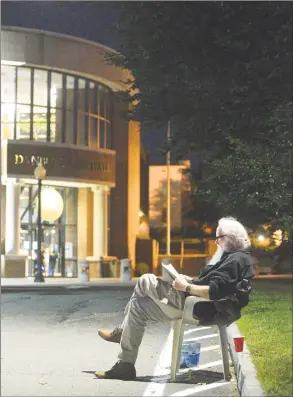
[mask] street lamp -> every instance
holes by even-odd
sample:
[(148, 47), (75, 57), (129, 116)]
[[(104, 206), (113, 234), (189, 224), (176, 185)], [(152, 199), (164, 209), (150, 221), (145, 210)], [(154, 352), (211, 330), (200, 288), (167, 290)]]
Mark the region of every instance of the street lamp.
[(35, 277), (34, 282), (45, 282), (45, 281), (42, 269), (42, 262), (41, 241), (42, 232), (41, 227), (42, 227), (41, 222), (41, 195), (42, 181), (46, 176), (46, 170), (43, 166), (41, 161), (40, 163), (38, 163), (34, 171), (34, 175), (38, 182), (38, 212), (37, 225), (38, 233), (37, 262), (37, 268), (35, 271)]
[[(171, 193), (170, 172), (170, 147), (168, 147), (167, 158), (166, 157), (167, 167), (167, 217), (166, 238), (166, 255), (170, 256), (171, 252)], [(167, 136), (168, 146), (170, 143), (171, 132), (170, 129), (170, 121), (168, 121), (167, 132)]]

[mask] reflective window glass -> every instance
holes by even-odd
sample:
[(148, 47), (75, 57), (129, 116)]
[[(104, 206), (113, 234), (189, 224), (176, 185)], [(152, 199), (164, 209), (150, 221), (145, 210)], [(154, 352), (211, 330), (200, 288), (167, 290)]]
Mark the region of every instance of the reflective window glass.
[(34, 75), (34, 95), (33, 99), (34, 101), (34, 105), (42, 106), (47, 107), (48, 97), (48, 89), (47, 84), (48, 76), (48, 72), (44, 70), (36, 69), (35, 68)]
[(112, 116), (111, 117), (112, 105), (112, 98), (111, 91), (110, 91), (107, 89), (106, 88), (105, 95), (105, 119), (106, 119), (110, 121)]
[(27, 187), (22, 187), (21, 193), (20, 196), (20, 216), (21, 222), (29, 222), (30, 211), (29, 198), (29, 188)]
[(86, 140), (85, 131), (85, 123), (86, 117), (84, 113), (79, 112), (78, 115), (78, 129), (77, 144), (84, 145), (85, 145)]
[(81, 110), (86, 110), (85, 107), (86, 101), (85, 96), (86, 98), (86, 87), (85, 80), (83, 79), (78, 79), (78, 109)]
[(34, 106), (33, 111), (33, 135), (35, 140), (46, 141), (47, 139), (47, 107), (38, 107)]
[(98, 128), (97, 122), (97, 118), (93, 117), (89, 117), (89, 127), (90, 133), (89, 146), (93, 146), (96, 147), (98, 142), (97, 141), (97, 126)]
[(1, 140), (4, 139), (14, 139), (14, 122), (10, 123), (6, 123), (2, 122), (1, 125)]
[[(13, 139), (16, 133), (16, 139), (35, 140), (47, 141), (47, 132), (50, 142), (58, 142), (72, 144), (88, 145), (92, 147), (110, 147), (111, 113), (111, 91), (102, 84), (82, 78), (58, 72), (24, 66), (18, 67), (2, 65), (1, 72), (2, 85), (1, 90), (2, 99), (1, 116), (1, 135), (6, 139)], [(50, 105), (50, 111), (47, 110)]]
[(111, 123), (107, 123), (106, 125), (107, 125), (106, 143), (106, 147), (105, 145), (106, 148), (111, 149), (111, 144), (112, 146), (111, 139)]
[(17, 91), (17, 102), (21, 104), (30, 104), (31, 100), (31, 69), (29, 68), (18, 68), (18, 72)]
[(73, 144), (73, 130), (74, 116), (73, 111), (66, 111), (66, 133), (65, 142), (69, 144)]
[(86, 144), (88, 138), (87, 137), (88, 131), (86, 131), (86, 118), (85, 113), (87, 109), (86, 110), (87, 103), (88, 105), (88, 100), (86, 97), (86, 81), (83, 79), (79, 78), (78, 81), (78, 110), (79, 108), (78, 117), (78, 121), (77, 140), (77, 144), (84, 145)]
[[(54, 221), (42, 221), (41, 243), (45, 253), (45, 276), (77, 276), (76, 264), (77, 254), (77, 247), (76, 238), (77, 232), (76, 228), (77, 220), (77, 189), (69, 188), (54, 187), (50, 186), (50, 189), (54, 189), (60, 193), (63, 199), (64, 208), (61, 217)], [(37, 240), (38, 236), (37, 225), (37, 186), (33, 185), (26, 185), (21, 189), (20, 202), (20, 221), (21, 225), (20, 240), (20, 247), (28, 256), (28, 275), (33, 277), (34, 271), (34, 261), (36, 258)], [(52, 272), (52, 258), (52, 254), (57, 259), (54, 263), (54, 268)], [(43, 185), (43, 192), (48, 186)]]
[(64, 215), (66, 220), (66, 224), (69, 225), (75, 225), (77, 222), (77, 214), (76, 210), (77, 206), (77, 190), (73, 188), (67, 188), (66, 187), (65, 192), (64, 203), (65, 201)]
[(77, 260), (76, 254), (77, 256), (77, 236), (76, 227), (69, 226), (65, 226), (65, 242), (66, 240), (65, 249), (65, 267), (64, 276), (67, 277), (76, 277), (77, 275), (77, 270), (76, 266)]
[(15, 67), (11, 66), (1, 65), (1, 101), (5, 103), (9, 103), (13, 104), (15, 101)]
[(63, 106), (63, 100), (62, 79), (62, 75), (63, 74), (59, 73), (52, 72), (51, 77), (51, 94), (50, 92), (51, 98), (51, 107), (55, 107), (62, 108)]
[(66, 83), (66, 108), (69, 110), (73, 110), (74, 108), (74, 77), (70, 76), (67, 76)]
[(105, 110), (106, 110), (106, 106), (105, 99), (106, 101), (105, 95), (105, 91), (103, 86), (99, 86), (98, 89), (99, 107), (99, 115), (104, 118), (105, 118), (106, 115)]
[(53, 142), (59, 142), (59, 144), (62, 140), (62, 133), (61, 135), (62, 127), (62, 110), (57, 108), (51, 108), (51, 116), (50, 131), (51, 129), (50, 137), (51, 137), (50, 141)]
[(14, 139), (14, 126), (15, 108), (15, 104), (13, 103), (3, 103), (1, 106), (1, 139)]
[(100, 148), (104, 148), (106, 147), (105, 143), (106, 133), (106, 125), (105, 121), (101, 120), (100, 121), (100, 132), (99, 130), (100, 134), (99, 133), (100, 137)]
[(29, 105), (21, 105), (17, 104), (17, 110), (16, 115), (17, 113), (16, 124), (16, 138), (19, 139), (29, 140), (30, 138), (30, 133), (31, 109)]
[(97, 87), (95, 83), (91, 82), (90, 81), (89, 88), (89, 112), (93, 114), (97, 114), (98, 110), (98, 102), (97, 91)]

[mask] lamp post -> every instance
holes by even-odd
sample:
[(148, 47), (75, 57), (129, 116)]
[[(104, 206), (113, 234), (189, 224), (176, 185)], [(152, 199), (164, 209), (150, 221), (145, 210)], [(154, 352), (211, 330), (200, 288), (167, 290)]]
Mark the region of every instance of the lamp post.
[[(168, 150), (167, 155), (166, 161), (167, 163), (167, 217), (166, 238), (166, 255), (170, 256), (171, 252), (171, 223), (171, 194), (170, 173), (170, 150)], [(171, 137), (170, 128), (170, 121), (168, 121), (167, 130), (167, 136), (168, 144), (169, 146), (170, 135)]]
[(42, 261), (41, 240), (42, 233), (41, 226), (42, 228), (41, 221), (41, 195), (42, 181), (46, 176), (46, 170), (43, 166), (41, 162), (39, 163), (38, 163), (34, 171), (34, 175), (38, 182), (38, 215), (37, 219), (38, 239), (38, 245), (37, 252), (38, 250), (37, 259), (37, 268), (35, 271), (35, 277), (34, 282), (45, 282), (45, 281), (42, 269)]

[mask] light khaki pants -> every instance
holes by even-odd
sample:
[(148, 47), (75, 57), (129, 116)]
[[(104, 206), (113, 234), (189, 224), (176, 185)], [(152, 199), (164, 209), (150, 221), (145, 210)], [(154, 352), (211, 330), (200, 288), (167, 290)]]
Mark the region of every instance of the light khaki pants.
[(181, 318), (185, 300), (185, 293), (176, 290), (172, 288), (171, 284), (158, 278), (152, 274), (145, 274), (139, 278), (131, 298), (125, 309), (125, 317), (122, 326), (123, 330), (120, 344), (121, 350), (118, 356), (118, 359), (135, 364), (139, 347), (143, 338), (145, 327), (149, 322), (167, 322), (177, 318)]

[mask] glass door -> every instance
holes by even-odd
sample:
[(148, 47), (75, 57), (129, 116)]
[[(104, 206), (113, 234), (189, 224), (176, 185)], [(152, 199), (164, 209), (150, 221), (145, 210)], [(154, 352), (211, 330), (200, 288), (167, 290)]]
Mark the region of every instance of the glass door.
[(43, 240), (45, 255), (44, 254), (45, 262), (45, 275), (49, 277), (60, 276), (62, 275), (62, 257), (60, 254), (60, 248), (59, 242), (60, 228), (53, 225), (48, 226), (43, 226)]
[[(54, 187), (62, 196), (64, 208), (61, 216), (55, 221), (49, 222), (42, 219), (42, 234), (41, 238), (45, 261), (45, 276), (52, 277), (77, 277), (77, 189), (74, 188)], [(37, 194), (37, 187), (34, 185), (27, 185), (22, 188), (20, 200), (21, 224), (21, 250), (29, 256), (28, 276), (34, 277), (34, 261), (37, 256)]]

